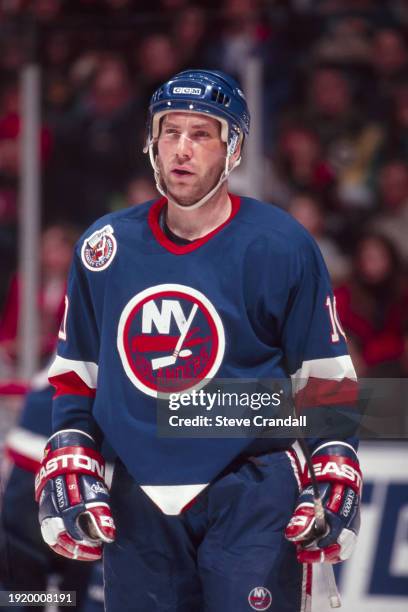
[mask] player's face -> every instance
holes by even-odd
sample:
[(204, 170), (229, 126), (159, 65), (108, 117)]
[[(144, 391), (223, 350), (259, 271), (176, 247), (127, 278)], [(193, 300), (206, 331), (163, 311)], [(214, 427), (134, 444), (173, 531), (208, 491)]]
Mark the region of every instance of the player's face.
[(170, 197), (182, 205), (187, 207), (193, 204), (206, 195), (216, 184), (225, 166), (226, 144), (222, 142), (220, 134), (221, 128), (220, 122), (213, 118), (200, 114), (179, 112), (181, 113), (168, 113), (163, 117), (158, 143), (158, 163), (162, 180)]

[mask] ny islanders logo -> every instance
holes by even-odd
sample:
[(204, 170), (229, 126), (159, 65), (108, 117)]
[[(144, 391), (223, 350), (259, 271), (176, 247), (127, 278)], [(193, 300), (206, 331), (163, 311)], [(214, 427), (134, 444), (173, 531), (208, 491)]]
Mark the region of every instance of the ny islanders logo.
[(111, 225), (107, 225), (101, 229), (95, 232), (88, 238), (84, 242), (82, 246), (81, 253), (82, 260), (86, 268), (92, 271), (101, 271), (107, 268), (112, 262), (115, 256), (117, 248), (117, 244), (114, 235), (114, 231)]
[(204, 386), (207, 379), (213, 378), (221, 365), (225, 349), (225, 335), (220, 317), (211, 302), (200, 292), (190, 287), (177, 284), (163, 284), (146, 289), (132, 298), (125, 307), (119, 320), (117, 346), (125, 372), (135, 386), (143, 392), (153, 397), (163, 397), (172, 392), (184, 392)]
[(249, 594), (248, 598), (248, 602), (251, 608), (255, 610), (262, 611), (269, 609), (272, 603), (272, 597), (271, 593), (267, 588), (263, 587), (254, 587)]

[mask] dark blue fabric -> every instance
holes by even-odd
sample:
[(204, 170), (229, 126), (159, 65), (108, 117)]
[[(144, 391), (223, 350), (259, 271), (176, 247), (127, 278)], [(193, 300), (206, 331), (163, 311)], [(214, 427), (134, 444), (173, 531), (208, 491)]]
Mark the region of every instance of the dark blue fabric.
[(32, 391), (26, 395), (24, 404), (20, 419), (19, 426), (37, 434), (43, 435), (48, 438), (52, 432), (51, 420), (52, 416), (52, 400), (55, 390), (50, 384), (41, 389)]
[(298, 495), (298, 486), (287, 454), (281, 451), (237, 462), (234, 469), (225, 474), (200, 495), (192, 506), (179, 516), (165, 516), (135, 483), (121, 463), (116, 466), (112, 489), (112, 508), (118, 529), (116, 543), (105, 546), (104, 557), (106, 612), (250, 612), (248, 597), (251, 590), (257, 587), (266, 587), (272, 593), (272, 605), (267, 609), (271, 612), (299, 612), (301, 605), (301, 588), (303, 568), (296, 560), (295, 547), (284, 539), (283, 530), (290, 518)]
[[(252, 442), (247, 438), (179, 439), (157, 436), (157, 399), (136, 385), (137, 377), (128, 375), (133, 369), (150, 371), (151, 362), (135, 349), (126, 360), (118, 346), (141, 336), (141, 315), (127, 316), (128, 332), (119, 333), (118, 325), (132, 301), (143, 292), (165, 285), (183, 285), (186, 291), (194, 290), (206, 297), (219, 315), (225, 335), (225, 353), (215, 376), (220, 379), (276, 379), (288, 381), (300, 369), (305, 361), (334, 359), (347, 356), (347, 346), (341, 333), (337, 342), (331, 342), (332, 327), (326, 304), (328, 296), (332, 296), (329, 277), (319, 250), (311, 236), (289, 215), (276, 207), (247, 198), (241, 198), (237, 215), (209, 240), (196, 249), (181, 255), (166, 250), (153, 235), (148, 222), (151, 202), (106, 216), (95, 223), (78, 242), (68, 284), (69, 306), (66, 325), (67, 338), (59, 343), (58, 356), (70, 362), (98, 364), (97, 397), (67, 391), (54, 400), (53, 429), (75, 428), (94, 434), (96, 423), (136, 481), (142, 485), (183, 485), (209, 482)], [(117, 244), (117, 251), (108, 267), (97, 272), (84, 266), (82, 251), (91, 235), (109, 226)], [(177, 336), (178, 328), (173, 316), (169, 324), (168, 336)], [(205, 316), (197, 313), (197, 325), (206, 330)], [(339, 417), (338, 403), (327, 407), (329, 421), (334, 410)], [(281, 441), (269, 438), (269, 450), (275, 449)], [(192, 306), (182, 297), (179, 303), (185, 311)], [(149, 338), (161, 335), (153, 324)], [(162, 309), (162, 297), (155, 297), (158, 309)], [(160, 376), (152, 370), (153, 387)], [(313, 406), (307, 409), (310, 415), (320, 407)], [(353, 433), (346, 430), (344, 438)]]

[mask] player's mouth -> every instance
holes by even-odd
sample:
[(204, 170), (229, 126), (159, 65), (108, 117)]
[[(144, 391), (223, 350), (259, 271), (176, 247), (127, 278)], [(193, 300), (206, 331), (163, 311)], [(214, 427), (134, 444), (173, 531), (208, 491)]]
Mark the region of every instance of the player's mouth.
[(193, 176), (194, 173), (191, 171), (187, 169), (181, 168), (173, 168), (171, 172), (174, 176), (181, 177)]

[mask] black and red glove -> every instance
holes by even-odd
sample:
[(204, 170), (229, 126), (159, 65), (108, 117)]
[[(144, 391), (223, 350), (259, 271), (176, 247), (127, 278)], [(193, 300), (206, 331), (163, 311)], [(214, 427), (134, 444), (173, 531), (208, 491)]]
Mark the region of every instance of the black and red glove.
[(303, 489), (300, 495), (293, 515), (285, 530), (285, 537), (296, 544), (298, 561), (303, 563), (324, 562), (335, 563), (347, 559), (351, 554), (354, 548), (360, 525), (360, 502), (362, 483), (361, 473), (356, 452), (348, 443), (334, 441), (323, 444), (312, 453), (312, 461), (325, 513), (326, 529), (324, 533), (319, 533), (316, 529), (312, 487), (310, 475), (306, 465), (303, 473), (302, 482)]
[(112, 543), (115, 538), (115, 527), (109, 504), (109, 494), (104, 478), (105, 463), (103, 457), (96, 449), (96, 445), (92, 437), (80, 430), (63, 430), (51, 436), (46, 445), (42, 462), (35, 481), (35, 497), (39, 504), (39, 518), (43, 539), (54, 551), (63, 556), (84, 561), (93, 561), (101, 558), (103, 543)]

